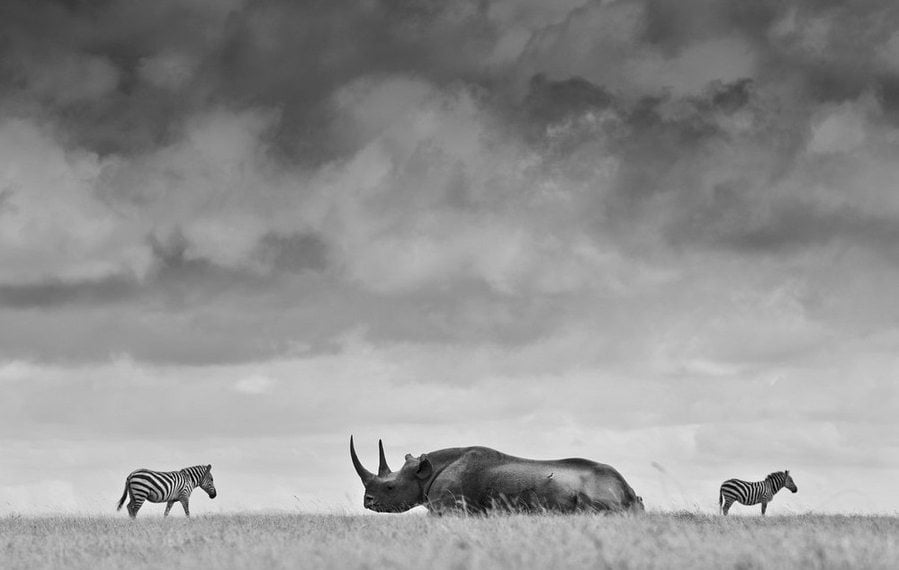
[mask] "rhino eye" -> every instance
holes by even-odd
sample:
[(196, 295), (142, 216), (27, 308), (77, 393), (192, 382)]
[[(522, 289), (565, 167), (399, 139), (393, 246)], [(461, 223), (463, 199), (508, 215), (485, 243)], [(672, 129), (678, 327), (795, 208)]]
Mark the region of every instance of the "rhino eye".
[(394, 485), (392, 484), (387, 484), (386, 487), (387, 490), (390, 491), (394, 490)]

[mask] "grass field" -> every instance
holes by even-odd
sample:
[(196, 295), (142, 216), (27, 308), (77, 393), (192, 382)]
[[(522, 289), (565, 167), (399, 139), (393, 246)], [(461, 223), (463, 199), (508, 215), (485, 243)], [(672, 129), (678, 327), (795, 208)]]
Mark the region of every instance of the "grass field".
[(486, 518), (406, 516), (272, 515), (259, 514), (182, 517), (166, 519), (146, 517), (133, 522), (124, 517), (94, 518), (57, 517), (31, 518), (12, 516), (0, 518), (0, 568), (217, 568), (407, 568), (411, 569), (522, 568), (737, 568), (895, 568), (899, 559), (899, 517), (813, 515), (756, 517), (724, 517), (687, 513), (670, 513), (628, 517), (579, 515), (573, 516), (497, 516)]

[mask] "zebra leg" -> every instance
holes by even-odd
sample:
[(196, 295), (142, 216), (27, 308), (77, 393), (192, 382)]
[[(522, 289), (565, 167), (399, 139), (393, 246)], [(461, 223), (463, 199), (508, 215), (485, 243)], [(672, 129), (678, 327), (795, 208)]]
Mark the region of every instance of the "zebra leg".
[(762, 502), (761, 505), (761, 513), (763, 517), (766, 513), (767, 506), (767, 502)]
[(132, 499), (127, 506), (129, 515), (132, 519), (135, 519), (137, 514), (143, 503), (145, 499), (139, 499), (132, 497)]
[(186, 517), (190, 518), (189, 508), (188, 504), (189, 500), (188, 497), (181, 497), (180, 501), (183, 507)]
[(164, 513), (164, 517), (168, 516), (173, 506), (176, 501), (172, 500), (174, 501), (167, 501), (166, 507)]
[(726, 498), (722, 508), (723, 516), (727, 516), (730, 509), (734, 501), (730, 498)]

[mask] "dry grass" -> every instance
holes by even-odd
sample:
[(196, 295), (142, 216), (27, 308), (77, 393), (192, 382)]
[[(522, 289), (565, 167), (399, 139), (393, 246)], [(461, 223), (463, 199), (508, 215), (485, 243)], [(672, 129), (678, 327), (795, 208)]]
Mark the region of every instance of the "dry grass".
[(133, 522), (126, 518), (16, 517), (0, 518), (0, 568), (71, 568), (408, 568), (412, 569), (575, 568), (895, 568), (899, 555), (899, 517), (813, 515), (727, 518), (689, 513), (668, 513), (636, 517), (598, 516), (497, 516), (485, 518), (405, 516), (270, 515), (250, 514), (163, 519), (146, 517)]

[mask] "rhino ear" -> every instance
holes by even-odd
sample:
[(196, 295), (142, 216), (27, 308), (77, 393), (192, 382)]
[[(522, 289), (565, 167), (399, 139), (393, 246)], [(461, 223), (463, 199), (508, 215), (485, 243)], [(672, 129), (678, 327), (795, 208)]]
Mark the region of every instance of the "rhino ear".
[(418, 468), (416, 473), (416, 477), (420, 479), (426, 479), (430, 477), (433, 472), (433, 468), (431, 463), (428, 458), (423, 454), (420, 459)]
[(411, 454), (407, 453), (405, 456), (405, 460), (408, 461), (414, 458), (413, 457)]

